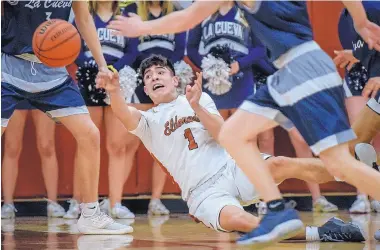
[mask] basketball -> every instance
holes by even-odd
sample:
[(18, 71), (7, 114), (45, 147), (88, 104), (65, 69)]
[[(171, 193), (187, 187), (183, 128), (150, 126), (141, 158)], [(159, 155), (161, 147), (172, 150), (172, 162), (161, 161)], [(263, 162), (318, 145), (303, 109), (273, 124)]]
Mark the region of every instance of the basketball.
[(34, 32), (32, 44), (34, 53), (39, 59), (42, 63), (50, 67), (64, 67), (74, 62), (79, 54), (81, 47), (81, 39), (79, 34), (77, 30), (73, 25), (66, 21), (58, 19), (51, 19), (41, 24)]

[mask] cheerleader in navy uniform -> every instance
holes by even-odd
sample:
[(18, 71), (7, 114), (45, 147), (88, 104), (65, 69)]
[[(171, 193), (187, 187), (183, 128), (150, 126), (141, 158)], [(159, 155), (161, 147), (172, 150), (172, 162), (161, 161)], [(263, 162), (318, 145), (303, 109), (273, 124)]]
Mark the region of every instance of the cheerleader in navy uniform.
[[(186, 38), (186, 32), (183, 32), (175, 34), (151, 35), (139, 37), (138, 54), (137, 58), (134, 64), (134, 68), (137, 70), (139, 68), (141, 61), (153, 54), (161, 55), (167, 58), (175, 65), (181, 61), (184, 57)], [(128, 5), (125, 9), (125, 13), (136, 13), (144, 20), (153, 20), (159, 18), (175, 11), (174, 4), (170, 1), (159, 1), (138, 1), (134, 4)], [(152, 198), (149, 204), (148, 213), (154, 215), (168, 215), (169, 211), (160, 200), (166, 180), (166, 175), (155, 161), (154, 163), (152, 177)], [(133, 101), (141, 104), (142, 109), (147, 109), (153, 106), (152, 101), (145, 93), (142, 84), (137, 86)]]
[[(91, 52), (84, 41), (82, 41), (82, 50), (76, 61), (80, 69), (78, 72), (78, 84), (92, 119), (99, 129), (104, 126), (105, 130), (106, 138), (105, 142), (108, 155), (109, 199), (104, 199), (100, 204), (100, 209), (115, 218), (122, 219), (133, 219), (135, 216), (129, 209), (121, 204), (124, 185), (129, 176), (133, 163), (135, 154), (139, 145), (139, 139), (128, 132), (122, 124), (114, 115), (111, 108), (107, 103), (107, 96), (103, 90), (95, 89), (95, 77), (83, 77), (79, 74), (86, 74), (85, 71), (96, 71), (96, 64), (92, 63), (94, 59)], [(119, 1), (89, 1), (89, 10), (93, 17), (98, 36), (107, 65), (122, 73), (125, 67), (131, 67), (136, 58), (138, 39), (128, 38), (118, 35), (113, 35), (110, 29), (106, 29), (109, 22), (115, 15), (120, 14)], [(77, 218), (79, 209), (78, 204), (79, 194), (74, 193), (74, 197), (70, 201), (70, 207), (64, 218)], [(131, 102), (131, 98), (127, 98), (126, 102)], [(74, 183), (74, 185), (80, 185), (80, 183)]]

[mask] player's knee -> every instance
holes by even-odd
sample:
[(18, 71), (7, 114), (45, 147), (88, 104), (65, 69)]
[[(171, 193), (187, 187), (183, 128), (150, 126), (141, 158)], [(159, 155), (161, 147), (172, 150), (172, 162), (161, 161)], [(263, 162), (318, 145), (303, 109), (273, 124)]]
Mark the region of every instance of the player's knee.
[(345, 165), (343, 165), (331, 163), (326, 163), (326, 167), (329, 173), (336, 178), (343, 181), (346, 180), (346, 176), (343, 170), (344, 170), (344, 167), (341, 167)]
[(120, 140), (107, 140), (107, 146), (106, 146), (108, 154), (111, 156), (115, 157), (125, 155), (126, 151), (126, 144), (124, 141)]
[(55, 155), (55, 147), (54, 143), (55, 143), (53, 139), (49, 139), (51, 140), (47, 140), (39, 142), (38, 141), (38, 145), (37, 145), (39, 153), (41, 157), (51, 157)]
[(93, 124), (89, 123), (89, 124), (80, 135), (76, 137), (76, 138), (78, 145), (78, 146), (82, 146), (93, 149), (99, 149), (100, 147), (100, 133), (98, 128)]
[(132, 138), (131, 137), (129, 141), (128, 139), (127, 146), (127, 152), (134, 153), (137, 151), (140, 145), (140, 142), (139, 138), (135, 137)]
[(348, 147), (341, 145), (328, 149), (324, 151), (320, 154), (320, 158), (331, 175), (342, 180), (345, 180), (345, 174), (344, 169), (346, 164), (345, 161), (350, 155), (348, 151)]
[[(236, 227), (238, 225), (245, 224), (246, 222), (245, 216), (241, 213), (238, 213), (230, 215), (226, 221), (228, 224), (229, 228), (234, 227)], [(222, 225), (221, 225), (222, 227), (224, 226)]]
[(10, 142), (6, 140), (4, 147), (5, 150), (4, 151), (5, 156), (10, 158), (17, 159), (19, 158), (22, 150), (22, 144), (20, 140), (20, 142), (16, 141), (14, 141)]
[(242, 213), (234, 213), (236, 214), (232, 214), (223, 220), (219, 221), (222, 223), (220, 225), (224, 230), (229, 231), (237, 231), (248, 232), (250, 231), (257, 226), (257, 225), (259, 221), (257, 219), (257, 224), (255, 222), (253, 225), (252, 220), (247, 220), (247, 217)]

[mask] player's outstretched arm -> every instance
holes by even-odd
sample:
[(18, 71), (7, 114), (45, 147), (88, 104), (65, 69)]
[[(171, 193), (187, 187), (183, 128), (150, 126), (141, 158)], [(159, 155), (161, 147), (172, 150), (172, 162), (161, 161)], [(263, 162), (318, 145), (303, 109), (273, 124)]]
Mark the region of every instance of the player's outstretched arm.
[[(202, 73), (197, 73), (197, 78), (195, 81), (193, 86), (188, 85), (186, 88), (186, 97), (190, 105), (195, 112), (200, 121), (214, 139), (218, 141), (219, 132), (224, 122), (223, 118), (221, 117), (219, 113), (217, 114), (210, 113), (207, 109), (209, 107), (205, 107), (200, 104), (200, 100), (202, 95)], [(210, 97), (210, 100), (214, 107), (215, 105)], [(217, 112), (216, 108), (215, 106), (215, 111)]]
[(342, 1), (345, 6), (349, 12), (353, 19), (356, 30), (368, 45), (369, 49), (375, 49), (380, 52), (380, 27), (376, 24), (368, 20), (368, 18), (362, 3), (361, 1)]
[(107, 28), (112, 29), (117, 31), (117, 33), (128, 37), (137, 37), (145, 35), (155, 35), (177, 33), (186, 31), (194, 27), (212, 14), (217, 11), (222, 2), (223, 1), (218, 1), (198, 0), (187, 8), (180, 11), (176, 11), (155, 20), (147, 21), (142, 21), (138, 15), (129, 12), (129, 17), (121, 16), (117, 16), (115, 20), (111, 21)]
[(103, 55), (93, 19), (88, 9), (88, 5), (86, 1), (73, 1), (72, 7), (75, 15), (75, 22), (78, 29), (82, 37), (88, 46), (101, 72), (102, 71), (107, 71), (107, 64), (105, 60)]
[(118, 73), (115, 71), (112, 80), (105, 81), (102, 79), (106, 73), (100, 72), (97, 77), (96, 82), (96, 88), (104, 88), (110, 96), (112, 110), (115, 115), (123, 124), (128, 131), (131, 131), (136, 129), (138, 125), (141, 118), (141, 113), (135, 108), (127, 105), (123, 94), (120, 88), (119, 77)]

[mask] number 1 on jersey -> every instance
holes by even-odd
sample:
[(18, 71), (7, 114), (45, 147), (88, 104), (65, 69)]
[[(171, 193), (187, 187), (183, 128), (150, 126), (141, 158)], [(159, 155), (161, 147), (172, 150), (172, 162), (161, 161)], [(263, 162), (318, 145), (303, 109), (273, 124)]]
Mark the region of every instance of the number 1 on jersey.
[(184, 137), (189, 141), (189, 145), (188, 146), (189, 150), (197, 149), (198, 148), (198, 144), (195, 141), (194, 137), (190, 128), (188, 128), (184, 130)]

